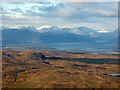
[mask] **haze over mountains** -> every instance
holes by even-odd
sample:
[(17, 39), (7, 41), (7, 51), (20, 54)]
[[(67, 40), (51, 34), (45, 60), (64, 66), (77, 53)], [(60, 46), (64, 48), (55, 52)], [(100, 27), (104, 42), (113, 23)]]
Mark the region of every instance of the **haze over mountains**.
[(101, 44), (108, 43), (117, 44), (118, 40), (118, 31), (117, 29), (112, 32), (104, 33), (99, 33), (98, 31), (91, 29), (87, 27), (83, 27), (69, 28), (59, 28), (55, 26), (44, 26), (37, 28), (33, 26), (27, 26), (29, 27), (13, 28), (3, 28), (2, 31), (2, 40), (3, 46), (28, 46), (26, 45), (38, 46), (38, 48), (41, 44), (45, 44), (60, 43), (85, 43), (83, 42), (92, 43), (97, 43), (97, 42)]

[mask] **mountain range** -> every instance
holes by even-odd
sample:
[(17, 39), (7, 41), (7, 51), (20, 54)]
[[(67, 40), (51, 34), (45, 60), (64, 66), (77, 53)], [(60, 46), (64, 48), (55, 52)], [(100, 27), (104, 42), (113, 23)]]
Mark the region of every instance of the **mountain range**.
[(112, 32), (104, 33), (100, 33), (93, 29), (86, 27), (67, 28), (59, 28), (55, 26), (44, 26), (36, 28), (37, 27), (31, 26), (27, 26), (29, 27), (13, 28), (2, 28), (2, 45), (5, 46), (15, 46), (13, 45), (17, 46), (22, 45), (22, 46), (26, 45), (25, 46), (29, 45), (36, 46), (40, 46), (42, 44), (60, 43), (74, 43), (91, 42), (89, 43), (98, 42), (102, 42), (100, 43), (104, 42), (111, 43), (113, 41), (115, 43), (117, 43), (118, 37), (118, 29), (117, 29)]

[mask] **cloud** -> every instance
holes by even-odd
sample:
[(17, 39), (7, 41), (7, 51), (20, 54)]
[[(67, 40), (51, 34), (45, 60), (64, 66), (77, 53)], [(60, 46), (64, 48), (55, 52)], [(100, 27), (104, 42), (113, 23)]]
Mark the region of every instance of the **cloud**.
[(52, 9), (55, 9), (53, 8), (60, 6), (58, 5), (62, 6), (63, 4), (64, 3), (52, 2), (41, 2), (37, 3), (2, 3), (0, 4), (2, 9), (2, 14), (10, 16), (8, 15), (21, 15), (21, 14), (25, 15), (29, 15), (30, 14), (31, 15), (35, 14), (42, 15), (47, 14), (45, 13)]
[(85, 12), (90, 12), (88, 13), (96, 17), (109, 17), (107, 18), (112, 17), (117, 17), (118, 16), (118, 12), (112, 11), (108, 10), (110, 11), (99, 9), (100, 10), (95, 9), (95, 10), (88, 8), (84, 9)]
[[(3, 16), (3, 21), (4, 25), (15, 26), (33, 25), (36, 26), (49, 25), (53, 25), (61, 27), (63, 26), (65, 27), (69, 27), (84, 26), (90, 27), (98, 29), (103, 29), (101, 30), (108, 29), (113, 29), (117, 28), (117, 14), (118, 16), (117, 7), (117, 3), (110, 2), (112, 3), (106, 2), (68, 2), (48, 2), (30, 3), (26, 3), (20, 2), (22, 3), (2, 3), (1, 6), (2, 13), (1, 13)], [(112, 25), (113, 23), (114, 21), (114, 26)]]

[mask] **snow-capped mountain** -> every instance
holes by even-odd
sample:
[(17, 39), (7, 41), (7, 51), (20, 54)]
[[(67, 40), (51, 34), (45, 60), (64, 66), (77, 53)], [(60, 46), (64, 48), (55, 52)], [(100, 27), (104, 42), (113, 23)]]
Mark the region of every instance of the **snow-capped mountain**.
[(75, 34), (82, 35), (90, 35), (90, 37), (98, 37), (98, 32), (96, 30), (85, 27), (77, 27), (79, 28), (74, 28), (70, 29), (70, 32)]
[[(61, 28), (54, 26), (50, 25), (46, 25), (44, 26), (39, 27), (29, 26), (20, 27), (17, 29), (24, 30), (35, 31), (36, 32), (43, 33), (47, 32), (50, 33), (70, 33), (78, 35), (82, 35), (82, 36), (86, 35), (92, 37), (99, 37), (99, 32), (93, 29), (87, 27), (81, 26), (83, 27), (69, 28)], [(3, 28), (6, 29), (10, 29), (8, 28)], [(14, 29), (13, 27), (12, 29)]]
[(74, 34), (83, 35), (90, 35), (92, 37), (98, 37), (98, 32), (92, 29), (85, 27), (69, 28), (59, 28), (55, 26), (51, 26), (47, 25), (45, 26), (37, 27), (35, 31), (43, 33), (44, 32), (48, 32), (61, 33), (65, 33), (69, 32)]
[(116, 38), (117, 38), (116, 33), (118, 31), (116, 31), (109, 33), (100, 33), (92, 29), (85, 27), (69, 28), (59, 28), (55, 26), (47, 26), (37, 27), (37, 28), (33, 26), (25, 26), (27, 27), (16, 28), (18, 29), (14, 28), (4, 28), (4, 30), (2, 32), (2, 37), (3, 45), (7, 45), (9, 44), (11, 45), (16, 44), (20, 44), (25, 45), (23, 44), (29, 45), (27, 44), (34, 45), (32, 44), (39, 45), (42, 43), (75, 43), (90, 42), (92, 43), (98, 41), (105, 41), (110, 42), (108, 41), (112, 42), (112, 40), (117, 41)]
[(36, 27), (32, 26), (22, 26), (24, 27), (19, 27), (20, 30), (31, 30), (36, 31), (37, 30)]
[(45, 26), (38, 27), (36, 28), (37, 30), (35, 31), (43, 33), (44, 32), (57, 32), (61, 29), (55, 26), (51, 26), (47, 25)]

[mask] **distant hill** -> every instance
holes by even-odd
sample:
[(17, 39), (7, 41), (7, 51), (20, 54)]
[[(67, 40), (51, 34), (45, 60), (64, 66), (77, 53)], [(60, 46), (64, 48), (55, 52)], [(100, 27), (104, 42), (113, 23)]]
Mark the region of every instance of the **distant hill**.
[(49, 26), (48, 28), (48, 26), (40, 28), (30, 27), (31, 26), (27, 27), (23, 27), (18, 29), (4, 28), (3, 27), (2, 34), (2, 42), (3, 46), (26, 46), (30, 45), (35, 46), (40, 46), (42, 44), (60, 43), (75, 43), (90, 42), (90, 43), (98, 41), (102, 41), (111, 42), (113, 40), (115, 41), (117, 37), (117, 30), (113, 31), (115, 32), (105, 33), (100, 33), (95, 30), (85, 27), (69, 28), (60, 28), (53, 26)]

